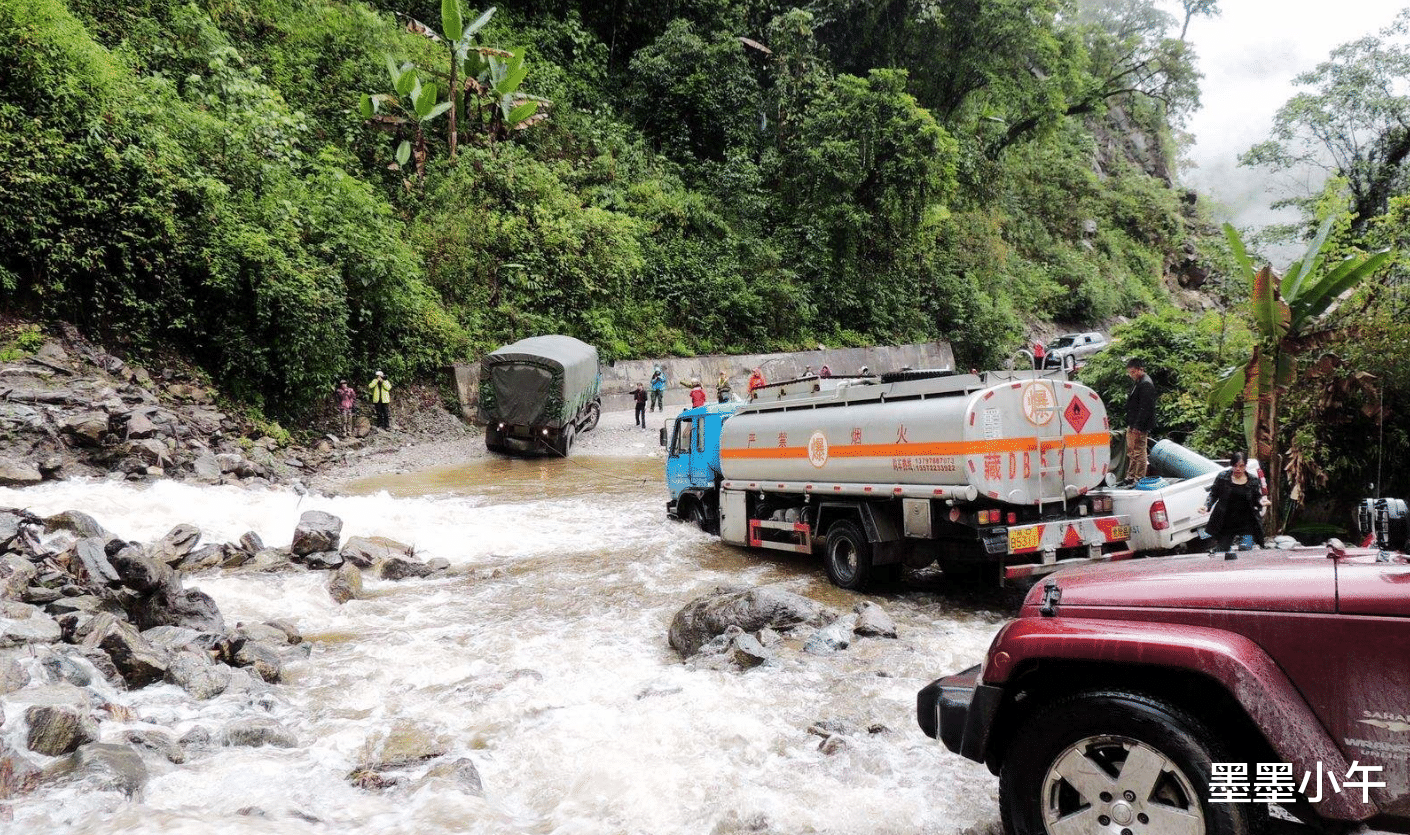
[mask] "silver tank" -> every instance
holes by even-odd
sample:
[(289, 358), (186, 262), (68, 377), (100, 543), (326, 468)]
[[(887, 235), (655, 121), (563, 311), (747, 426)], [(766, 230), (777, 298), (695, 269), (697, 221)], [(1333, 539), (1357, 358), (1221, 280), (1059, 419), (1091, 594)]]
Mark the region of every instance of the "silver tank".
[(1092, 389), (1056, 376), (1018, 372), (952, 376), (885, 383), (878, 380), (817, 381), (809, 386), (760, 390), (757, 401), (725, 421), (721, 436), (721, 468), (725, 480), (809, 485), (810, 490), (833, 484), (875, 484), (881, 490), (919, 485), (952, 488), (963, 495), (972, 486), (979, 495), (1017, 505), (1068, 499), (1103, 484), (1109, 466), (1109, 426), (1105, 406)]

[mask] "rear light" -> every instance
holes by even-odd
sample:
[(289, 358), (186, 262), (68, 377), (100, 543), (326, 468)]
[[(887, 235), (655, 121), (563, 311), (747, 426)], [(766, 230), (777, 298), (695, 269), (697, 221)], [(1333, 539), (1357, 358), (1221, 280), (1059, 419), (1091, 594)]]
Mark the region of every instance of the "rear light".
[(1078, 512), (1080, 516), (1087, 516), (1089, 511), (1087, 505), (1083, 504), (1078, 506)]
[(1016, 524), (1017, 520), (1016, 512), (1009, 512), (1007, 515), (1007, 524), (1012, 525)]
[(1166, 506), (1163, 500), (1158, 500), (1151, 505), (1150, 514), (1151, 525), (1154, 530), (1163, 530), (1169, 527), (1168, 515)]
[(949, 520), (952, 522), (959, 522), (961, 518), (962, 513), (958, 507), (952, 507), (949, 512)]
[(987, 525), (997, 523), (999, 519), (999, 512), (996, 510), (982, 510), (977, 513), (978, 519), (978, 524), (983, 525)]

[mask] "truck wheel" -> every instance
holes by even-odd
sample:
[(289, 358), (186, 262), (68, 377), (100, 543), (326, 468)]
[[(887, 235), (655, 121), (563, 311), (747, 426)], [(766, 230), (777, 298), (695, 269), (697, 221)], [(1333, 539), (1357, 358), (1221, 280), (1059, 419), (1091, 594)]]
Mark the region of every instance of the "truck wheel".
[(1138, 835), (1247, 835), (1261, 830), (1267, 807), (1245, 803), (1209, 802), (1211, 762), (1235, 762), (1204, 724), (1183, 710), (1145, 695), (1116, 691), (1100, 691), (1071, 696), (1037, 712), (1016, 732), (1005, 759), (1000, 778), (1000, 802), (1004, 831), (1013, 835), (1075, 835), (1079, 833), (1117, 832)]
[(842, 520), (833, 523), (828, 529), (826, 534), (825, 567), (827, 575), (833, 584), (846, 589), (861, 590), (871, 578), (872, 568), (872, 552), (871, 545), (857, 525), (849, 521)]
[(588, 405), (587, 413), (587, 417), (584, 423), (583, 430), (585, 432), (594, 430), (599, 425), (601, 411), (600, 406), (596, 403)]
[(560, 455), (564, 457), (568, 456), (571, 451), (575, 438), (575, 429), (570, 425), (565, 427), (560, 437), (559, 445), (556, 450)]
[(682, 521), (696, 526), (701, 530), (707, 533), (713, 533), (711, 524), (702, 505), (695, 501), (690, 501), (682, 512), (681, 517)]

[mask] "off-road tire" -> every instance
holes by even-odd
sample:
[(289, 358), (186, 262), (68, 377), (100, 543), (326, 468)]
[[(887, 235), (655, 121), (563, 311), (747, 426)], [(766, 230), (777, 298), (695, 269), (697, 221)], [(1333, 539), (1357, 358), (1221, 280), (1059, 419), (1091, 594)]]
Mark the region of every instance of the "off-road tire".
[(588, 405), (588, 416), (584, 422), (582, 431), (586, 432), (594, 430), (598, 426), (601, 415), (601, 411), (600, 406), (596, 403)]
[(1104, 689), (1066, 697), (1032, 714), (1016, 732), (1006, 754), (1000, 778), (1000, 809), (1005, 835), (1045, 835), (1126, 832), (1136, 835), (1164, 835), (1176, 831), (1190, 835), (1258, 835), (1266, 827), (1267, 805), (1243, 803), (1214, 803), (1209, 800), (1211, 763), (1236, 761), (1222, 743), (1198, 718), (1175, 706), (1144, 694)]
[(862, 530), (851, 521), (839, 520), (831, 524), (827, 529), (824, 559), (826, 573), (830, 581), (836, 586), (852, 590), (863, 590), (872, 578), (872, 547)]

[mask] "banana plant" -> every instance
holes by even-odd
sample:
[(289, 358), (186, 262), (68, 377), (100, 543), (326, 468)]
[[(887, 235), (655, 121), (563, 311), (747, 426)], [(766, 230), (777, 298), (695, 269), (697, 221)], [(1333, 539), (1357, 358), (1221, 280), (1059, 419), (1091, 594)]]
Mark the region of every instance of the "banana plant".
[[(423, 82), (416, 67), (409, 63), (398, 64), (389, 57), (387, 67), (394, 94), (362, 94), (360, 102), (361, 115), (373, 126), (401, 136), (408, 125), (413, 129), (412, 139), (401, 138), (395, 153), (397, 165), (403, 168), (414, 158), (418, 180), (424, 178), (425, 166), (428, 154), (425, 136), (428, 124), (451, 109), (452, 102), (438, 102), (439, 90), (434, 82)], [(384, 113), (383, 109), (395, 112)]]
[[(1303, 257), (1293, 263), (1280, 279), (1268, 265), (1256, 271), (1238, 233), (1230, 223), (1223, 226), (1236, 264), (1252, 289), (1250, 307), (1259, 337), (1248, 362), (1225, 370), (1209, 397), (1211, 409), (1226, 409), (1237, 399), (1242, 403), (1244, 431), (1249, 450), (1265, 465), (1270, 499), (1275, 510), (1280, 507), (1282, 473), (1278, 437), (1278, 399), (1296, 382), (1298, 359), (1343, 335), (1344, 329), (1325, 326), (1324, 318), (1341, 296), (1379, 269), (1390, 257), (1389, 251), (1351, 254), (1331, 264), (1322, 252), (1335, 218), (1325, 220)], [(1270, 533), (1278, 533), (1279, 521), (1275, 512)], [(1300, 491), (1295, 489), (1293, 499), (1301, 500)]]

